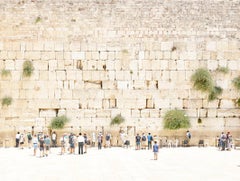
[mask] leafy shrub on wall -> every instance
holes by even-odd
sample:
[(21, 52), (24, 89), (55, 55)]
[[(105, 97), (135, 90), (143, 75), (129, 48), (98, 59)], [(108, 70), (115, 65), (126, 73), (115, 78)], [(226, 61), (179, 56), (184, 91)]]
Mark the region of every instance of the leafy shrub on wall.
[(3, 77), (7, 77), (7, 76), (11, 75), (11, 74), (10, 70), (3, 69), (1, 72), (1, 76)]
[(193, 87), (197, 90), (203, 91), (204, 92), (208, 92), (212, 90), (214, 86), (213, 81), (211, 75), (207, 69), (206, 69), (201, 68), (197, 69), (195, 73), (191, 76), (191, 80), (193, 83)]
[(200, 91), (208, 93), (208, 101), (212, 101), (218, 98), (218, 96), (222, 94), (222, 90), (223, 91), (221, 87), (217, 86), (214, 85), (214, 82), (209, 71), (208, 70), (203, 68), (198, 68), (195, 73), (191, 76), (191, 81), (193, 82), (193, 86), (196, 90), (200, 90)]
[(66, 116), (61, 116), (53, 118), (51, 122), (49, 127), (52, 129), (63, 129), (66, 123), (70, 121)]
[(125, 121), (124, 117), (122, 117), (119, 113), (118, 115), (114, 117), (111, 121), (110, 125), (118, 125), (124, 122)]
[(32, 74), (34, 70), (34, 67), (32, 62), (30, 61), (25, 61), (23, 64), (23, 76), (28, 77), (30, 77)]
[(12, 98), (7, 96), (3, 98), (1, 104), (2, 102), (2, 106), (6, 106), (4, 105), (8, 106), (12, 104)]
[(165, 115), (164, 116), (164, 129), (169, 129), (174, 130), (182, 128), (189, 128), (190, 126), (190, 121), (188, 115), (187, 117), (184, 111), (175, 109), (176, 110), (171, 110), (167, 111)]

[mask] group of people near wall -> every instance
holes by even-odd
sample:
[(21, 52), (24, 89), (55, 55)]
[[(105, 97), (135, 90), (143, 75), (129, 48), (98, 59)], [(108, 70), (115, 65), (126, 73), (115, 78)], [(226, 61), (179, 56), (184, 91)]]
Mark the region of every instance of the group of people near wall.
[(232, 134), (231, 136), (230, 132), (224, 133), (223, 131), (218, 138), (217, 141), (218, 139), (218, 146), (219, 150), (223, 151), (226, 150), (230, 151), (234, 146), (233, 147), (233, 143)]

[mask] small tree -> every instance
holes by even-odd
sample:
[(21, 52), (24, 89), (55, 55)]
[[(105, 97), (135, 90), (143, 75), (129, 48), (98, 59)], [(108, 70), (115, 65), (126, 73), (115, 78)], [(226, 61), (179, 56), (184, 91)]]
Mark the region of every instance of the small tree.
[(169, 129), (174, 130), (182, 128), (189, 128), (190, 126), (190, 124), (189, 117), (185, 115), (185, 112), (180, 110), (174, 109), (176, 110), (173, 110), (167, 111), (164, 117), (164, 127), (165, 129)]
[(51, 122), (49, 127), (52, 129), (63, 129), (66, 123), (70, 121), (69, 120), (66, 116), (62, 115), (64, 116), (61, 116), (53, 118)]
[(118, 125), (124, 122), (125, 120), (119, 113), (118, 115), (114, 117), (111, 121), (110, 125)]

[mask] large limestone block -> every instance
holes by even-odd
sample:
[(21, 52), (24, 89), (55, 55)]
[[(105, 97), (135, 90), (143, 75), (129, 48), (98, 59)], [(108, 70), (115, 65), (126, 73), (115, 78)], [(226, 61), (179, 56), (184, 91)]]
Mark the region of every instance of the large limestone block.
[(155, 109), (169, 108), (170, 102), (170, 100), (166, 98), (164, 99), (161, 98), (161, 99), (155, 101)]
[(116, 81), (102, 81), (102, 89), (116, 89), (117, 87)]
[(236, 109), (228, 109), (224, 108), (226, 109), (217, 109), (217, 116), (220, 118), (230, 118), (239, 117), (240, 115), (239, 109), (235, 108)]
[(73, 98), (72, 94), (72, 90), (66, 89), (62, 89), (62, 91), (61, 98), (64, 99), (72, 99)]
[(82, 74), (82, 79), (85, 81), (92, 80), (92, 71), (83, 71)]
[(234, 129), (239, 130), (240, 124), (240, 119), (237, 117), (233, 118), (225, 118), (225, 125), (227, 130), (228, 128), (228, 131), (230, 131)]
[(106, 61), (106, 69), (109, 70), (114, 70), (115, 65), (115, 61), (112, 60), (114, 59), (109, 59), (107, 60)]
[(54, 51), (48, 52), (42, 51), (40, 57), (41, 55), (40, 59), (43, 60), (49, 60), (57, 58), (55, 56), (55, 52)]
[(211, 70), (216, 70), (218, 67), (218, 61), (216, 60), (208, 60), (208, 69)]
[(39, 112), (39, 116), (42, 117), (56, 117), (57, 115), (57, 114), (56, 110), (52, 109), (41, 109)]
[(111, 118), (111, 111), (109, 110), (103, 110), (97, 109), (96, 113), (97, 115), (96, 114), (97, 118)]
[(184, 99), (183, 102), (183, 107), (188, 108), (199, 108), (203, 107), (203, 103), (202, 99)]
[(53, 51), (55, 49), (54, 42), (55, 41), (48, 41), (44, 42), (44, 50), (47, 51)]
[(16, 61), (12, 60), (8, 59), (10, 60), (5, 60), (6, 64), (5, 62), (5, 69), (8, 70), (15, 70), (15, 62)]
[(72, 100), (60, 100), (60, 107), (63, 108), (75, 109), (79, 108), (79, 100), (74, 100), (70, 99)]
[(88, 109), (102, 109), (102, 99), (87, 99), (88, 105)]
[(134, 118), (139, 118), (140, 116), (141, 110), (139, 109), (131, 109), (131, 117)]
[(239, 62), (238, 62), (240, 59), (240, 52), (237, 59), (238, 59), (238, 61), (234, 60), (229, 60), (228, 63), (228, 68), (231, 70), (239, 70), (240, 66), (239, 67)]
[(134, 89), (144, 89), (146, 86), (146, 81), (142, 80), (135, 80), (134, 79), (133, 84)]
[[(210, 118), (216, 118), (217, 116), (217, 110), (215, 109), (207, 109), (207, 116)], [(200, 114), (203, 115), (201, 117), (205, 115)]]
[(221, 102), (221, 103), (220, 107), (223, 108), (235, 108), (235, 104), (233, 100), (226, 99), (222, 99)]
[(150, 114), (150, 118), (159, 118), (160, 116), (160, 110), (158, 109), (151, 109), (149, 110)]
[(85, 52), (77, 51), (76, 52), (72, 52), (72, 59), (77, 60), (81, 59), (79, 60), (84, 59), (85, 59)]
[(66, 71), (63, 71), (59, 70), (57, 71), (56, 72), (56, 79), (59, 80), (66, 80)]
[(74, 70), (67, 70), (66, 73), (67, 80), (76, 80), (77, 79), (76, 76), (76, 71)]
[(148, 109), (142, 109), (140, 114), (141, 118), (149, 118), (150, 116), (150, 110)]
[(229, 49), (228, 46), (229, 48), (228, 43), (228, 41), (224, 41), (226, 40), (222, 41), (218, 41), (217, 44), (217, 50), (220, 51), (225, 51)]
[(217, 49), (217, 42), (213, 41), (208, 41), (206, 44), (206, 50), (209, 51), (216, 51)]
[(86, 118), (96, 118), (96, 109), (87, 109), (86, 111), (85, 109), (84, 116)]
[(117, 89), (128, 89), (129, 85), (129, 81), (117, 81)]
[(161, 42), (161, 50), (164, 51), (171, 51), (173, 47), (173, 42)]

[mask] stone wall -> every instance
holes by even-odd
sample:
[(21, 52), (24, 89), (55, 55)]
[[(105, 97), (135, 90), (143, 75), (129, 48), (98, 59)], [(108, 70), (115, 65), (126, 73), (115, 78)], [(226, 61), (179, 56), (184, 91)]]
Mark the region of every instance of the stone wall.
[[(121, 127), (134, 126), (139, 130), (155, 131), (164, 133), (162, 126), (163, 117), (166, 111), (175, 108), (185, 110), (191, 121), (191, 130), (205, 135), (209, 132), (232, 131), (237, 137), (240, 125), (240, 110), (233, 104), (240, 94), (232, 85), (233, 78), (239, 76), (240, 60), (240, 33), (239, 29), (240, 19), (240, 1), (205, 0), (73, 0), (5, 0), (0, 2), (0, 70), (10, 70), (10, 75), (5, 76), (1, 74), (0, 83), (0, 99), (9, 96), (13, 98), (12, 104), (8, 106), (1, 105), (0, 121), (1, 129), (19, 130), (30, 129), (32, 125), (38, 130), (45, 129), (53, 117), (60, 115), (67, 115), (71, 120), (67, 127), (90, 129), (103, 126), (108, 127), (112, 118), (119, 113), (127, 120)], [(207, 95), (193, 89), (190, 79), (191, 75), (200, 67), (209, 69), (217, 85), (223, 87), (223, 94), (216, 100), (211, 102), (207, 101)], [(25, 60), (31, 60), (35, 68), (32, 77), (22, 77), (22, 66)], [(216, 70), (220, 67), (228, 67), (229, 72), (224, 74)], [(197, 123), (198, 116), (202, 119), (202, 124)]]

